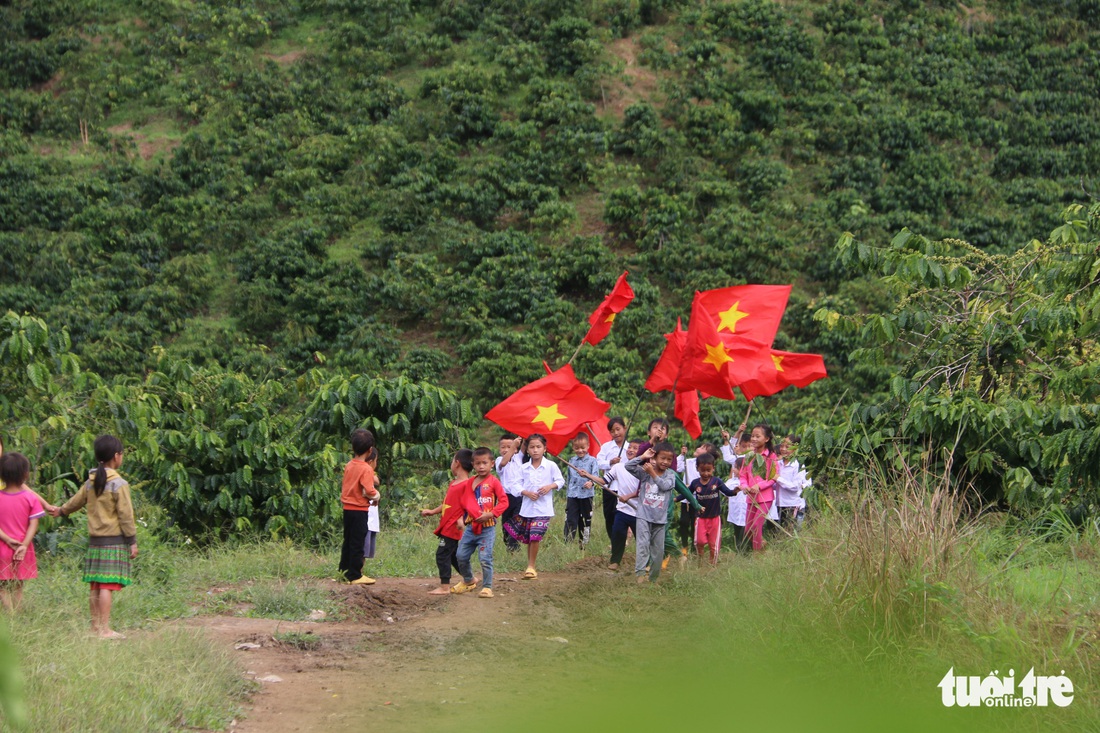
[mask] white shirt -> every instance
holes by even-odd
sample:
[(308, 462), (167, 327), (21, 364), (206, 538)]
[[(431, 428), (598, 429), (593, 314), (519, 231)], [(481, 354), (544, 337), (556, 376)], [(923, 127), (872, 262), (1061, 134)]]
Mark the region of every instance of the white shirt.
[[(630, 474), (625, 468), (625, 461), (611, 467), (607, 475), (611, 482), (608, 488), (619, 496), (627, 496), (637, 492), (640, 482), (638, 478)], [(617, 502), (617, 511), (629, 516), (636, 516), (638, 498), (636, 497), (626, 502)]]
[(611, 440), (601, 445), (600, 449), (596, 457), (598, 468), (602, 471), (606, 472), (612, 468), (610, 461), (616, 457), (621, 458), (620, 463), (626, 463), (626, 449), (627, 443), (625, 437), (622, 446)]
[[(537, 492), (540, 487), (553, 483), (556, 489), (561, 489), (566, 483), (559, 467), (549, 457), (544, 457), (537, 468), (532, 461), (522, 465), (522, 491)], [(528, 497), (523, 497), (522, 504), (519, 515), (526, 518), (554, 516), (553, 497), (553, 490), (533, 500)]]
[[(733, 496), (729, 497), (727, 521), (738, 526), (744, 527), (746, 520), (747, 504), (745, 492), (739, 492)], [(726, 481), (726, 486), (732, 490), (739, 488), (739, 479), (736, 474)]]
[(802, 496), (802, 490), (807, 481), (806, 471), (801, 469), (799, 462), (795, 459), (786, 462), (781, 459), (778, 464), (778, 474), (776, 478), (777, 498), (776, 504), (781, 507), (800, 507), (805, 505)]
[(523, 454), (517, 451), (512, 457), (506, 465), (502, 466), (499, 455), (495, 460), (496, 471), (505, 492), (511, 496), (519, 497), (523, 489), (521, 475), (523, 464)]

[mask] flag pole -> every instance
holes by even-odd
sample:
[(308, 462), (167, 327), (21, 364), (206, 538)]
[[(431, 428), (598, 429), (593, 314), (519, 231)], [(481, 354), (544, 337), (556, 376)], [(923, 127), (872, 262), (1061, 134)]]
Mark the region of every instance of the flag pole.
[(579, 354), (587, 340), (588, 333), (591, 329), (591, 326), (588, 332), (587, 330), (585, 335), (578, 346), (575, 351), (572, 355), (567, 362), (567, 365), (571, 365), (574, 360)]
[(634, 422), (635, 417), (643, 399), (644, 395), (639, 395), (638, 399), (632, 412), (624, 427), (624, 431), (626, 434), (624, 438), (623, 444), (619, 446), (619, 450), (617, 456), (621, 458), (623, 450), (629, 441), (629, 431)]

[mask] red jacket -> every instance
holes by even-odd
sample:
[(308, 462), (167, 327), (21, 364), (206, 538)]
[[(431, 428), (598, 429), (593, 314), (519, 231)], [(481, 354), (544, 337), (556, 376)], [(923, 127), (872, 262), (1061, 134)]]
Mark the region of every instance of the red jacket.
[(457, 540), (461, 538), (462, 533), (457, 526), (457, 522), (464, 514), (462, 503), (462, 498), (464, 491), (470, 482), (470, 478), (452, 482), (448, 487), (443, 503), (443, 509), (438, 527), (434, 532), (437, 536), (446, 537)]
[[(466, 485), (462, 492), (461, 504), (466, 514), (466, 521), (475, 534), (480, 534), (482, 528), (496, 525), (496, 518), (500, 517), (507, 508), (509, 500), (499, 480), (494, 476), (489, 476), (480, 483), (477, 477), (472, 478)], [(486, 511), (492, 511), (493, 519), (483, 524), (472, 521), (481, 515)]]

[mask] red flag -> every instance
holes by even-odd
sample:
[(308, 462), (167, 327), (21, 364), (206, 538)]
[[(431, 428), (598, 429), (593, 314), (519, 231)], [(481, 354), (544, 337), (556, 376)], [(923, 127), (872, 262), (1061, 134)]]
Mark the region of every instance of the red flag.
[(702, 429), (699, 415), (700, 405), (699, 393), (694, 389), (683, 391), (676, 391), (675, 396), (674, 416), (679, 419), (690, 436), (696, 440), (702, 435)]
[(736, 399), (731, 386), (738, 382), (738, 376), (755, 375), (769, 352), (756, 341), (743, 341), (720, 333), (721, 322), (709, 312), (702, 294), (696, 292), (677, 383), (677, 390), (697, 389), (705, 394), (729, 400)]
[(737, 383), (746, 398), (751, 400), (758, 396), (768, 396), (776, 393), (788, 386), (804, 387), (817, 380), (828, 376), (822, 355), (793, 353), (774, 350), (770, 350), (769, 359), (761, 363), (756, 373)]
[(728, 344), (752, 342), (769, 348), (772, 344), (787, 303), (792, 285), (743, 285), (705, 291), (696, 293), (693, 305), (692, 325), (695, 320), (696, 304), (713, 318), (716, 331)]
[(605, 412), (611, 405), (599, 399), (590, 388), (577, 380), (571, 366), (567, 364), (560, 369), (522, 388), (491, 409), (485, 417), (503, 428), (523, 437), (538, 433), (547, 437), (547, 449), (555, 456), (563, 451), (576, 434), (585, 430), (586, 423), (606, 422)]
[(681, 319), (678, 318), (675, 330), (665, 335), (667, 343), (660, 357), (651, 374), (645, 383), (644, 388), (652, 392), (671, 391), (675, 385), (679, 371), (688, 332), (682, 328)]
[(626, 278), (628, 273), (624, 271), (617, 281), (611, 292), (589, 317), (590, 329), (583, 340), (591, 345), (596, 345), (609, 334), (616, 315), (624, 309), (634, 298), (634, 293)]

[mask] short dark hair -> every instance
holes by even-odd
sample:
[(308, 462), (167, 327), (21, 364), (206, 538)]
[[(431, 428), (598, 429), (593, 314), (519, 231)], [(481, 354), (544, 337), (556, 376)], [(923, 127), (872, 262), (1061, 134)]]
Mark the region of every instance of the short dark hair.
[(589, 437), (587, 433), (583, 432), (579, 432), (573, 439), (573, 441), (579, 440), (583, 439), (585, 442), (589, 442)]
[(29, 461), (22, 453), (12, 452), (0, 455), (0, 478), (7, 487), (18, 487), (25, 483), (29, 475), (30, 467)]
[(800, 444), (800, 437), (796, 434), (788, 434), (784, 439), (794, 445)]
[(696, 459), (696, 465), (709, 465), (713, 466), (715, 464), (715, 460), (714, 456), (709, 453), (704, 453), (699, 455)]
[(672, 443), (665, 441), (661, 441), (653, 446), (654, 456), (662, 452), (668, 452), (676, 454), (676, 450)]
[(721, 456), (719, 450), (715, 444), (710, 442), (704, 442), (700, 445), (705, 449), (705, 454), (716, 460)]
[(456, 451), (454, 458), (464, 470), (468, 472), (472, 470), (473, 466), (472, 459), (473, 459), (474, 451), (470, 449), (464, 448)]
[(615, 424), (625, 427), (625, 422), (623, 417), (619, 416), (609, 418), (607, 425), (607, 429), (610, 431)]
[(491, 461), (493, 457), (493, 453), (491, 449), (487, 447), (478, 447), (473, 451), (472, 455), (473, 459), (480, 457), (489, 457)]
[(351, 435), (351, 443), (354, 455), (358, 456), (366, 454), (375, 446), (375, 439), (372, 433), (368, 430), (360, 428), (353, 431)]
[(652, 419), (649, 423), (647, 430), (652, 428), (656, 424), (661, 426), (667, 430), (669, 429), (669, 422), (667, 419), (660, 417)]
[(504, 432), (497, 441), (506, 440), (512, 441), (519, 437), (515, 433), (509, 432)]

